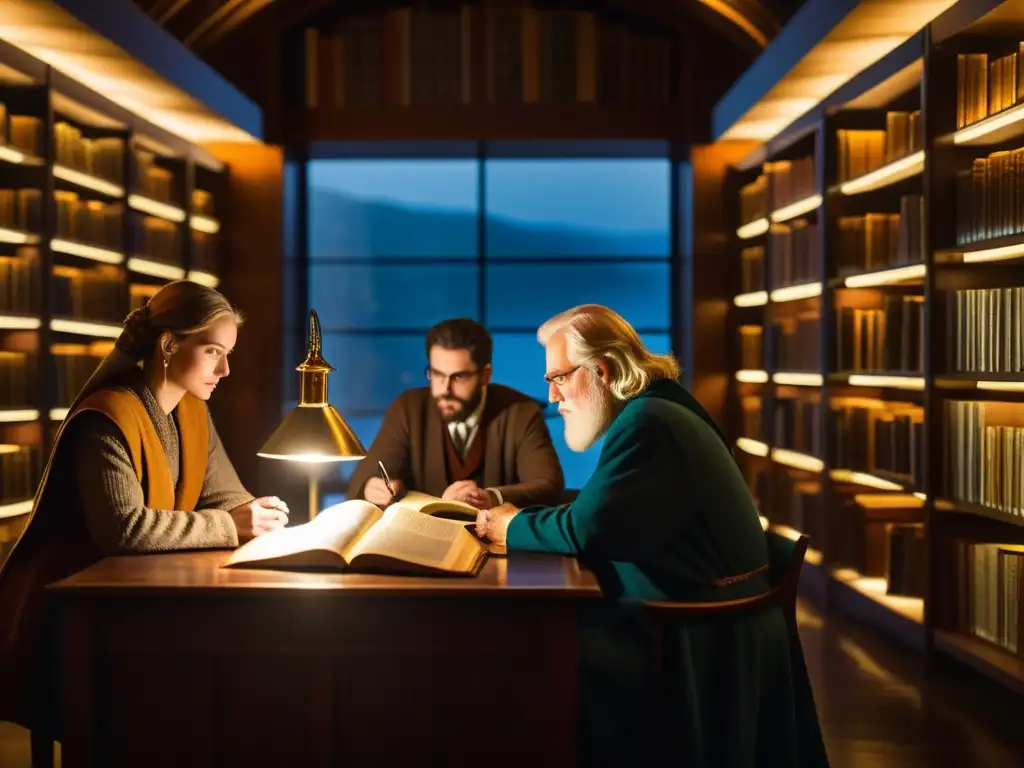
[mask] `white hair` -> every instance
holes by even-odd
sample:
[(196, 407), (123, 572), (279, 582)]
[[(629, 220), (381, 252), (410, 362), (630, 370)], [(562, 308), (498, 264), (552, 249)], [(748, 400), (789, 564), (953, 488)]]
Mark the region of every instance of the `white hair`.
[(557, 333), (563, 333), (567, 343), (567, 355), (572, 363), (596, 369), (595, 362), (603, 359), (610, 367), (610, 391), (618, 400), (628, 400), (644, 391), (653, 381), (664, 379), (677, 379), (680, 373), (679, 363), (670, 355), (661, 355), (650, 352), (644, 345), (633, 327), (619, 314), (602, 305), (588, 304), (571, 308), (553, 317), (540, 326), (536, 338), (545, 347)]

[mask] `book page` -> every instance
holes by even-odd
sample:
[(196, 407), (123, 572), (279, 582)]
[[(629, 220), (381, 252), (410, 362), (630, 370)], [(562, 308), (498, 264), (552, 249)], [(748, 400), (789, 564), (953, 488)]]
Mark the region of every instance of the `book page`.
[(351, 549), (382, 516), (381, 510), (371, 503), (361, 500), (349, 500), (325, 509), (310, 522), (280, 529), (257, 537), (238, 548), (227, 561), (227, 566), (245, 563), (272, 563), (278, 565), (333, 565), (342, 566), (351, 561)]
[(442, 499), (417, 491), (409, 491), (398, 501), (391, 506), (399, 505), (408, 509), (439, 517), (446, 517), (445, 513), (454, 513), (452, 517), (460, 520), (475, 521), (479, 510), (471, 505), (460, 501)]
[(467, 531), (464, 523), (436, 518), (404, 507), (400, 503), (391, 505), (386, 511), (380, 521), (352, 550), (353, 559), (362, 556), (381, 556), (445, 571), (458, 572), (470, 571), (485, 550), (485, 546)]

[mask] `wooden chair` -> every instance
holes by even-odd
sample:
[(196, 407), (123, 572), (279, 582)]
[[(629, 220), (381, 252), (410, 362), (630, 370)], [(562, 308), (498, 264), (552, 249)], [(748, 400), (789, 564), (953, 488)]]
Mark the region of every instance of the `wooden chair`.
[[(645, 601), (645, 608), (652, 621), (654, 636), (652, 664), (653, 685), (661, 704), (659, 711), (666, 712), (670, 703), (666, 698), (664, 646), (668, 632), (674, 622), (717, 616), (743, 614), (780, 607), (784, 613), (789, 630), (789, 640), (792, 664), (799, 669), (799, 675), (806, 676), (803, 654), (796, 622), (796, 602), (800, 576), (809, 542), (807, 535), (801, 535), (795, 540), (770, 530), (766, 532), (769, 555), (768, 580), (771, 588), (767, 593), (754, 597), (714, 602)], [(813, 698), (808, 685), (806, 690), (797, 683), (795, 693), (799, 706), (810, 706), (813, 712)], [(820, 755), (824, 755), (824, 747), (822, 743)], [(820, 765), (827, 762), (811, 762)]]

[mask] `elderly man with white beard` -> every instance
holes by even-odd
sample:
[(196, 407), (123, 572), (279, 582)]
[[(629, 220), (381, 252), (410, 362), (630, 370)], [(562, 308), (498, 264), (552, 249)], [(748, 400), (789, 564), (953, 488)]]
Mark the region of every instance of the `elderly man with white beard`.
[[(584, 451), (604, 436), (604, 444), (594, 473), (571, 504), (521, 508), (505, 504), (478, 514), (477, 533), (514, 551), (547, 552), (579, 556), (596, 574), (605, 598), (583, 617), (580, 650), (580, 765), (639, 766), (662, 764), (732, 768), (763, 766), (821, 766), (828, 765), (803, 659), (790, 648), (786, 620), (780, 609), (685, 621), (672, 627), (664, 649), (672, 695), (670, 709), (654, 701), (649, 655), (652, 634), (640, 600), (723, 601), (762, 594), (768, 590), (768, 545), (753, 501), (724, 437), (704, 408), (676, 381), (680, 368), (672, 357), (652, 354), (624, 318), (600, 305), (583, 305), (552, 318), (538, 330), (538, 339), (545, 348), (549, 398), (564, 417), (566, 442), (573, 451)], [(671, 755), (660, 754), (670, 744)]]

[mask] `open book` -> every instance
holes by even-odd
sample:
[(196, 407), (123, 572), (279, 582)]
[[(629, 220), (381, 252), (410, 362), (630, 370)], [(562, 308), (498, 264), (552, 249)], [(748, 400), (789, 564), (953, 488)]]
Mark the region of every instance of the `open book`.
[(408, 491), (396, 504), (432, 516), (466, 522), (475, 522), (479, 511), (476, 507), (461, 501), (446, 500), (417, 491)]
[(489, 547), (467, 530), (466, 523), (434, 517), (409, 508), (402, 502), (392, 504), (384, 511), (364, 500), (349, 500), (325, 509), (310, 522), (282, 529), (254, 538), (233, 552), (224, 567), (257, 567), (261, 568), (350, 570), (371, 572), (476, 575), (486, 559)]

